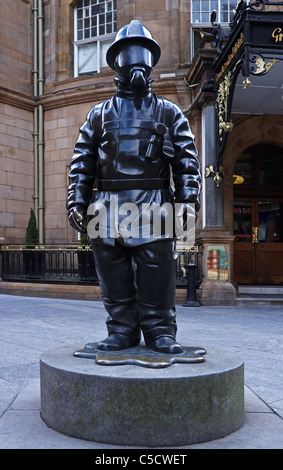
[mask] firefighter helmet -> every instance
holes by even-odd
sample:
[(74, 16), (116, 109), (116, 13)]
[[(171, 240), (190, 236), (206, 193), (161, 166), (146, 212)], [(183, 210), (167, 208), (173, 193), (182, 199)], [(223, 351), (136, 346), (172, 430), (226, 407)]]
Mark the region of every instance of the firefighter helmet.
[(153, 56), (153, 67), (157, 64), (161, 54), (160, 46), (158, 44), (153, 38), (151, 33), (140, 21), (136, 20), (132, 20), (130, 24), (126, 25), (119, 30), (116, 36), (114, 41), (107, 51), (106, 58), (108, 65), (114, 70), (116, 70), (115, 64), (115, 60), (117, 56), (123, 47), (123, 45), (128, 44), (130, 40), (132, 44), (140, 45), (149, 49)]

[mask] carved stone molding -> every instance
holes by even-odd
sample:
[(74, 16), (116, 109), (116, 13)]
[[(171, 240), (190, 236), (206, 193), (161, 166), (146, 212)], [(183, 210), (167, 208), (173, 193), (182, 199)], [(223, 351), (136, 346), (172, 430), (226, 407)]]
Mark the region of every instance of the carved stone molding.
[(28, 111), (33, 111), (35, 103), (35, 99), (33, 97), (27, 96), (17, 92), (13, 91), (10, 90), (3, 87), (0, 87), (0, 102), (6, 104), (10, 105), (14, 107), (24, 109)]

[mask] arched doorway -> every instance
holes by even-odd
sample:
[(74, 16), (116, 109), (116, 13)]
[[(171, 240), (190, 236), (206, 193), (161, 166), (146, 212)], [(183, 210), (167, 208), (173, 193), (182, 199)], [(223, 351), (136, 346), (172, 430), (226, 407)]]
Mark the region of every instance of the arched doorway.
[(234, 217), (234, 279), (237, 284), (283, 284), (283, 149), (277, 146), (260, 144), (249, 148), (243, 152), (237, 160), (234, 169), (233, 183), (234, 193), (234, 205), (233, 209)]

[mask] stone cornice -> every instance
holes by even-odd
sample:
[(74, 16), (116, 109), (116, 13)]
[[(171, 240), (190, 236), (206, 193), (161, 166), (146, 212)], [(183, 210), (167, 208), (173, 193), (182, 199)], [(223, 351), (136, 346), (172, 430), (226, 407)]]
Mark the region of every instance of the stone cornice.
[[(65, 106), (69, 106), (84, 103), (98, 103), (110, 97), (114, 94), (116, 89), (113, 80), (102, 83), (93, 84), (85, 82), (80, 82), (76, 79), (73, 81), (67, 81), (64, 83), (57, 86), (60, 88), (53, 87), (47, 88), (46, 92), (43, 96), (38, 98), (38, 102), (43, 105), (45, 111)], [(172, 79), (154, 79), (152, 90), (158, 94), (168, 96), (177, 92), (177, 83), (184, 84), (183, 77), (175, 77)]]
[(33, 111), (35, 103), (35, 101), (34, 97), (25, 95), (21, 93), (7, 89), (7, 88), (0, 86), (0, 102), (6, 104), (29, 111)]
[(114, 84), (108, 84), (101, 87), (93, 85), (86, 85), (81, 87), (69, 88), (64, 89), (48, 93), (37, 99), (44, 106), (44, 110), (48, 110), (58, 108), (65, 106), (74, 105), (82, 103), (90, 102), (97, 103), (106, 99), (113, 95), (115, 88)]
[[(39, 97), (30, 96), (19, 93), (0, 86), (0, 102), (31, 111), (33, 111), (35, 105), (42, 104), (45, 111), (48, 110), (84, 103), (98, 103), (112, 96), (115, 92), (116, 88), (112, 79), (98, 83), (90, 83), (88, 80), (82, 81), (75, 79), (45, 87), (45, 94)], [(156, 93), (162, 96), (170, 96), (176, 94), (181, 86), (186, 92), (186, 86), (182, 77), (173, 77), (175, 78), (165, 79), (155, 78), (152, 89)]]

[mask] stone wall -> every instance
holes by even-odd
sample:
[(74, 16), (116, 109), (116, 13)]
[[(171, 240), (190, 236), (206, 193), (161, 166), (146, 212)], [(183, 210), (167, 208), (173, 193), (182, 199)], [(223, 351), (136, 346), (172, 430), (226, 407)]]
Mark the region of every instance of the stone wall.
[(1, 31), (0, 52), (1, 56), (0, 65), (0, 85), (5, 88), (16, 91), (20, 93), (32, 95), (32, 82), (31, 75), (33, 63), (33, 45), (32, 41), (33, 35), (31, 2), (27, 0), (9, 0), (9, 2), (1, 2), (1, 6), (0, 27)]
[(7, 2), (1, 2), (0, 28), (1, 32), (0, 51), (0, 163), (1, 170), (0, 175), (0, 243), (6, 242), (11, 243), (23, 242), (31, 208), (34, 204), (33, 197), (33, 117), (32, 80), (33, 55), (32, 39), (33, 35), (31, 2), (25, 0), (11, 0)]
[(73, 105), (57, 108), (45, 112), (45, 214), (45, 239), (52, 243), (61, 243), (69, 241), (78, 241), (78, 236), (76, 232), (70, 228), (67, 220), (66, 205), (67, 188), (69, 167), (73, 152), (73, 148), (78, 136), (79, 128), (83, 123), (90, 106), (88, 103), (77, 105)]
[(0, 243), (22, 243), (25, 239), (25, 231), (28, 223), (30, 212), (30, 208), (33, 208), (33, 145), (32, 135), (33, 127), (33, 113), (27, 110), (13, 106), (9, 104), (0, 103), (0, 163), (1, 167), (0, 178)]

